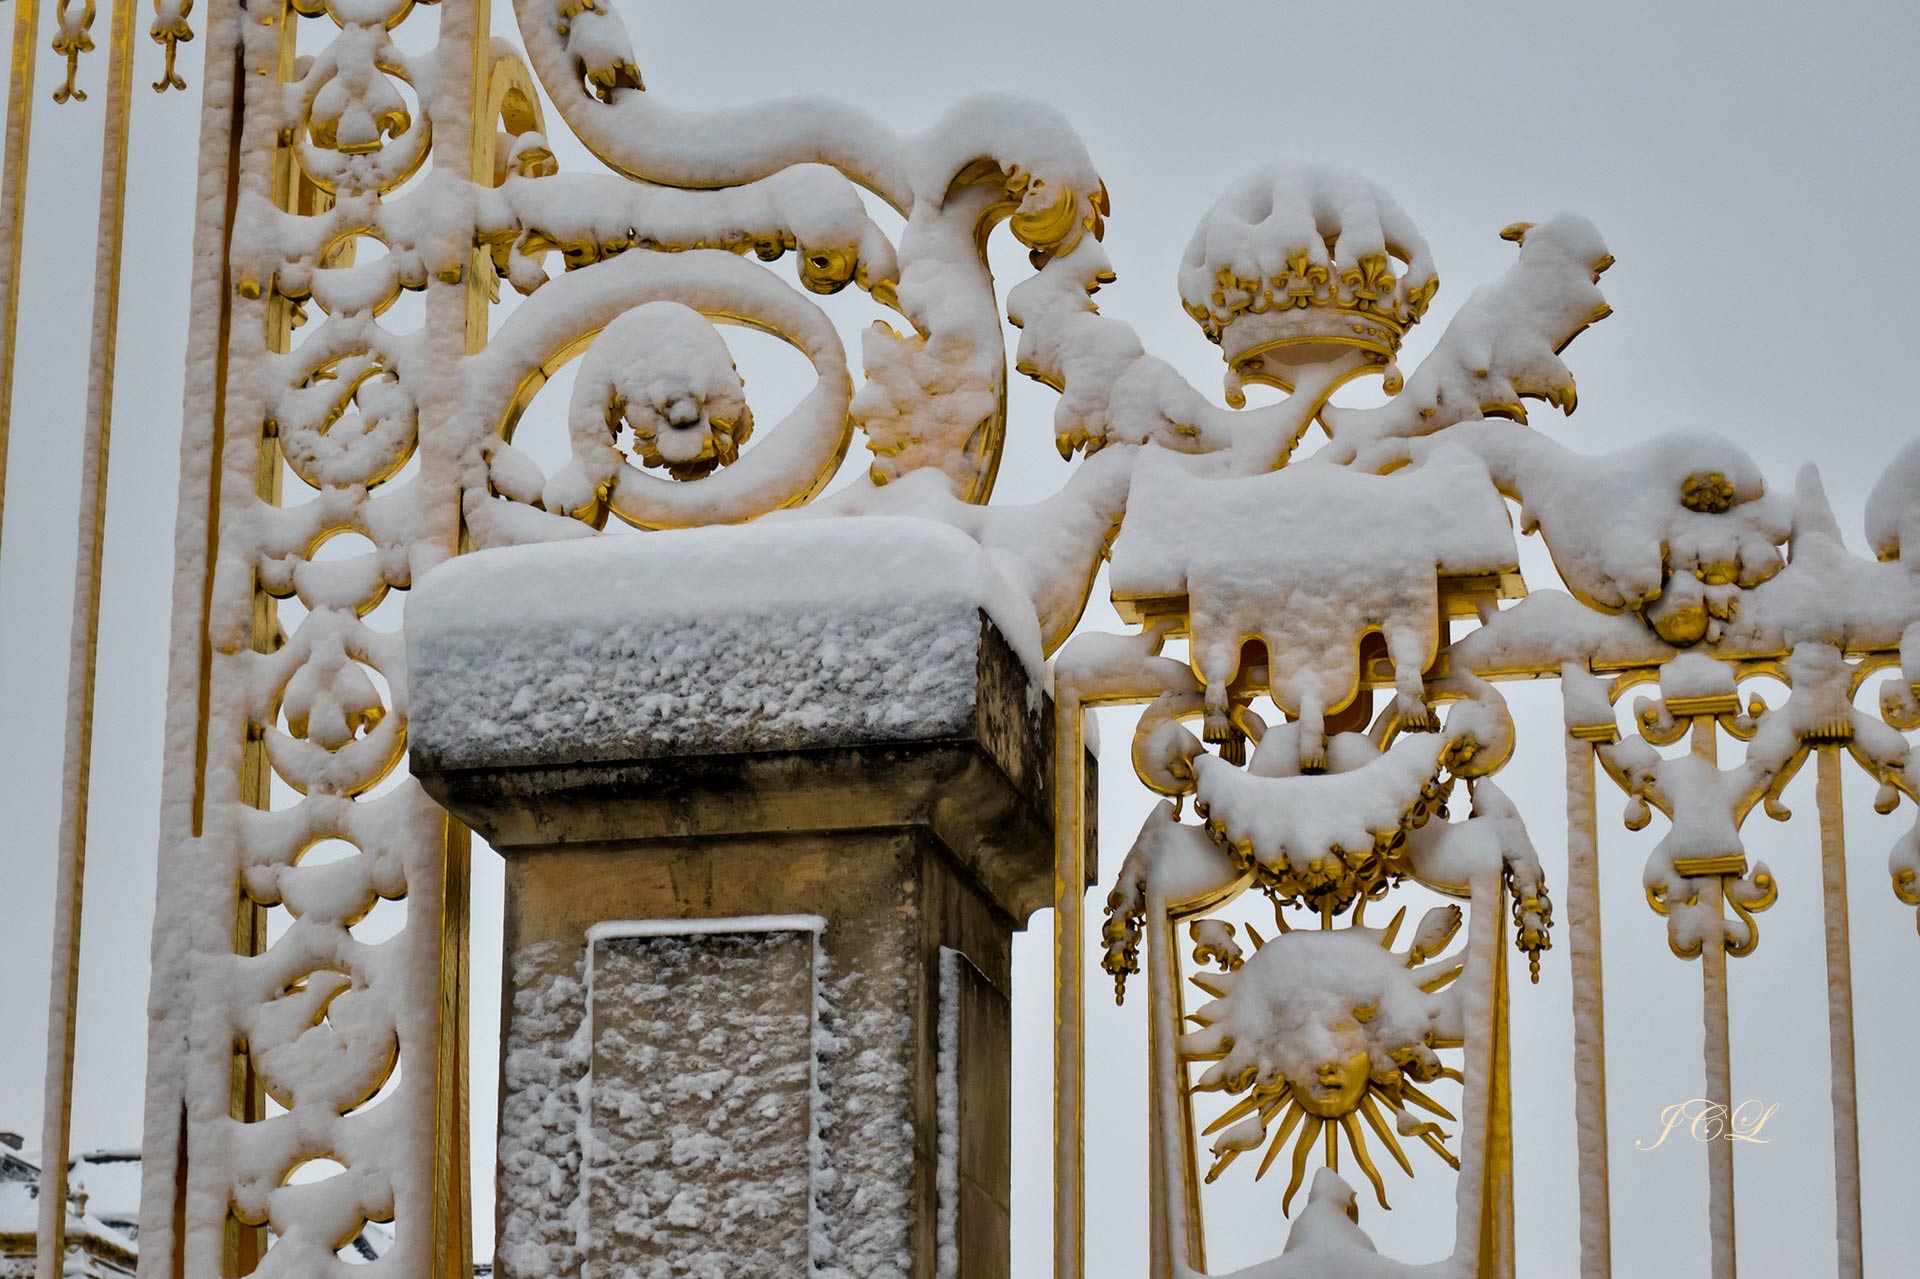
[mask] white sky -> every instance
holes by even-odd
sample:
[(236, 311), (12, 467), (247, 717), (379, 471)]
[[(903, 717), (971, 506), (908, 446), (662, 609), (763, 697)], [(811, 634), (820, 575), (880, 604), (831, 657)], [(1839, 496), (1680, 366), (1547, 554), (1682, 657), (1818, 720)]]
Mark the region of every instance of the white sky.
[[(1003, 3), (919, 7), (857, 0), (695, 5), (620, 0), (651, 90), (679, 107), (717, 106), (794, 93), (832, 93), (911, 129), (978, 88), (1018, 88), (1052, 100), (1077, 124), (1115, 200), (1107, 244), (1121, 279), (1101, 300), (1209, 394), (1220, 385), (1217, 353), (1178, 308), (1172, 277), (1192, 226), (1218, 193), (1252, 164), (1290, 154), (1346, 162), (1393, 191), (1434, 246), (1442, 290), (1402, 363), (1409, 370), (1471, 288), (1511, 260), (1498, 228), (1572, 207), (1595, 220), (1619, 261), (1602, 283), (1616, 314), (1569, 349), (1583, 407), (1570, 422), (1542, 406), (1534, 425), (1577, 448), (1612, 448), (1674, 427), (1712, 428), (1743, 442), (1777, 485), (1812, 458), (1857, 548), (1860, 506), (1881, 465), (1917, 428), (1904, 388), (1915, 367), (1898, 319), (1910, 294), (1920, 93), (1911, 67), (1920, 21), (1908, 4), (1438, 3)], [(201, 42), (182, 51), (193, 97), (139, 91), (111, 484), (74, 1137), (77, 1149), (137, 1141), (194, 152)], [(0, 749), (0, 847), (10, 928), (0, 934), (0, 1124), (37, 1140), (50, 908), (104, 52), (89, 55), (89, 102), (52, 105), (59, 60), (42, 56), (0, 585), (0, 660), (10, 734)], [(1787, 795), (1801, 819), (1780, 829), (1754, 816), (1752, 845), (1782, 884), (1757, 954), (1733, 964), (1735, 1095), (1780, 1104), (1766, 1145), (1738, 1149), (1741, 1256), (1754, 1279), (1830, 1273), (1832, 1196), (1817, 858), (1810, 777)], [(1700, 1094), (1698, 968), (1673, 959), (1637, 885), (1655, 830), (1628, 837), (1602, 789), (1616, 1273), (1690, 1275), (1705, 1271), (1704, 1154), (1689, 1144), (1640, 1153), (1664, 1105)], [(1871, 787), (1851, 772), (1849, 803), (1869, 1273), (1893, 1274), (1920, 1181), (1907, 1066), (1920, 1048), (1909, 979), (1920, 959), (1912, 915), (1888, 891), (1884, 856), (1897, 825), (1870, 812)], [(1514, 1063), (1522, 1270), (1547, 1277), (1572, 1273), (1574, 1208), (1567, 958), (1558, 939), (1538, 987), (1516, 991)], [(1090, 1273), (1137, 1275), (1145, 1269), (1144, 1007), (1112, 1008), (1093, 979)], [(1016, 1274), (1047, 1274), (1050, 1101), (1047, 916), (1020, 943), (1016, 980)], [(1521, 755), (1499, 780), (1525, 811), (1565, 919), (1558, 701), (1546, 686), (1507, 690), (1524, 725)], [(474, 1114), (490, 1127), (500, 873), (494, 855), (479, 849), (475, 866)], [(1273, 1180), (1254, 1186), (1235, 1169), (1210, 1207), (1217, 1267), (1271, 1255), (1284, 1239)], [(1050, 392), (1019, 382), (998, 498), (1024, 501), (1054, 490), (1069, 471), (1051, 451)], [(1425, 1168), (1413, 1189), (1389, 1171), (1396, 1212), (1362, 1216), (1384, 1248), (1418, 1259), (1450, 1245), (1450, 1179)], [(769, 426), (800, 393), (799, 363), (760, 340), (735, 342), (759, 420)], [(1117, 748), (1102, 778), (1103, 868), (1109, 877), (1147, 806)], [(565, 379), (537, 407), (521, 442), (551, 458)], [(877, 312), (849, 293), (832, 310), (849, 338)], [(490, 1176), (475, 1186), (481, 1256), (487, 1253)], [(141, 38), (137, 82), (157, 79), (160, 51)], [(1004, 245), (994, 260), (1008, 283), (1026, 268)], [(1129, 724), (1109, 716), (1106, 740), (1124, 744)]]

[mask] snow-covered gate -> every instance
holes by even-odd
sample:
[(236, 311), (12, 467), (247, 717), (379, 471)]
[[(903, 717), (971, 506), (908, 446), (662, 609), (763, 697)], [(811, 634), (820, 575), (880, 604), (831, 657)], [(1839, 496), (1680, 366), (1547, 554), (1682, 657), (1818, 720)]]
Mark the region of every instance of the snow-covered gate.
[[(541, 89), (610, 172), (558, 174), (530, 72), (470, 0), (318, 0), (210, 7), (155, 968), (141, 1265), (148, 1276), (335, 1273), (340, 1249), (368, 1219), (395, 1223), (389, 1273), (466, 1273), (465, 837), (404, 772), (407, 697), (393, 594), (462, 550), (565, 536), (738, 521), (809, 503), (808, 516), (908, 515), (950, 523), (986, 546), (1029, 599), (1054, 666), (1059, 738), (1057, 1274), (1080, 1274), (1085, 708), (1143, 703), (1132, 752), (1142, 782), (1164, 796), (1117, 875), (1102, 936), (1117, 983), (1146, 967), (1153, 1060), (1155, 1274), (1205, 1274), (1199, 1190), (1247, 1151), (1289, 1157), (1293, 1196), (1319, 1162), (1290, 1250), (1257, 1273), (1513, 1273), (1506, 940), (1538, 964), (1553, 919), (1538, 857), (1493, 775), (1515, 748), (1499, 679), (1563, 680), (1570, 871), (1563, 904), (1583, 1061), (1602, 1047), (1597, 775), (1629, 796), (1629, 825), (1668, 819), (1642, 878), (1677, 955), (1701, 964), (1708, 1099), (1732, 1104), (1727, 982), (1777, 884), (1742, 846), (1741, 821), (1815, 760), (1829, 972), (1839, 1274), (1859, 1275), (1861, 1231), (1841, 790), (1845, 756), (1863, 766), (1887, 811), (1920, 793), (1907, 735), (1920, 721), (1920, 446), (1900, 453), (1865, 512), (1875, 563), (1849, 553), (1812, 472), (1775, 491), (1734, 444), (1695, 432), (1609, 455), (1576, 455), (1526, 427), (1526, 399), (1574, 410), (1574, 382), (1558, 353), (1607, 309), (1596, 286), (1611, 257), (1583, 218), (1510, 226), (1516, 264), (1461, 307), (1430, 357), (1406, 375), (1393, 360), (1435, 287), (1427, 246), (1390, 196), (1340, 169), (1272, 166), (1249, 175), (1206, 215), (1181, 276), (1182, 302), (1228, 359), (1228, 409), (1214, 405), (1088, 300), (1112, 276), (1098, 243), (1108, 195), (1071, 128), (1047, 106), (998, 96), (970, 99), (915, 136), (823, 101), (689, 118), (654, 105), (614, 11), (591, 0), (522, 0), (517, 17)], [(1063, 454), (1088, 454), (1061, 494), (1027, 508), (988, 505), (1005, 425), (1006, 337), (980, 243), (1004, 219), (1037, 267), (1008, 297), (1018, 371), (1061, 392), (1053, 426)], [(1350, 1221), (1354, 1192), (1333, 1170), (1343, 1147), (1385, 1199), (1374, 1150), (1411, 1169), (1401, 1140), (1459, 1169), (1459, 1230), (1438, 1270), (1376, 1258)], [(819, 384), (761, 443), (706, 317), (774, 332), (810, 358)], [(1577, 1076), (1582, 1276), (1610, 1273), (1604, 1072), (1588, 1063)], [(572, 459), (549, 474), (508, 442), (519, 414), (555, 369), (592, 347), (571, 411)], [(825, 313), (766, 261), (792, 254), (805, 291), (849, 286), (903, 326), (868, 330), (859, 392)], [(1732, 1149), (1717, 1142), (1710, 1164), (1713, 1275), (1734, 1275)], [(1073, 634), (1102, 557), (1130, 635)], [(1566, 591), (1526, 591), (1509, 517), (1544, 538)], [(1365, 924), (1408, 881), (1457, 898), (1413, 926)], [(1920, 906), (1920, 848), (1909, 834), (1892, 851), (1891, 890)], [(1251, 888), (1272, 902), (1274, 938), (1220, 914)], [(379, 902), (405, 903), (405, 925), (378, 945), (354, 937)], [(816, 502), (859, 428), (872, 469)], [(116, 109), (124, 117), (130, 6), (115, 5)], [(1383, 406), (1343, 409), (1332, 397), (1356, 376), (1381, 379)], [(863, 190), (907, 219), (896, 243), (865, 214)], [(84, 788), (62, 839), (75, 901)], [(532, 296), (501, 324), (488, 321), (501, 279)], [(1227, 1093), (1203, 1177), (1201, 1103)], [(1460, 1089), (1458, 1149), (1440, 1127), (1443, 1086)], [(55, 1069), (48, 1125), (64, 1149), (65, 1081)], [(186, 5), (165, 3), (156, 38), (184, 39)], [(16, 77), (8, 182), (31, 81)], [(1756, 679), (1792, 690), (1776, 707), (1740, 695)], [(59, 1258), (59, 1210), (43, 1235), (43, 1279)], [(90, 690), (77, 687), (74, 727), (83, 757)], [(1471, 816), (1448, 820), (1456, 782), (1472, 792)], [(1287, 398), (1243, 409), (1249, 382)], [(1213, 997), (1188, 1015), (1184, 978)], [(123, 206), (110, 160), (102, 208)], [(1294, 458), (1315, 421), (1328, 442)]]

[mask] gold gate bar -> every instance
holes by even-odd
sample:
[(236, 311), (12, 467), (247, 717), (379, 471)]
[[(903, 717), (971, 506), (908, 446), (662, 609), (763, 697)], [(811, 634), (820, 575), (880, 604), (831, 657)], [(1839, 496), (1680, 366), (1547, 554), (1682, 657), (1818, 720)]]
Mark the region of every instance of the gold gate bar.
[(1571, 726), (1566, 736), (1566, 819), (1568, 842), (1568, 920), (1574, 1028), (1576, 1144), (1580, 1213), (1580, 1279), (1609, 1279), (1611, 1274), (1609, 1168), (1608, 1164), (1601, 908), (1596, 805), (1595, 742), (1581, 737), (1577, 726)]
[(1056, 852), (1054, 932), (1054, 1210), (1055, 1274), (1059, 1279), (1078, 1279), (1083, 1269), (1084, 1213), (1084, 970), (1085, 837), (1083, 710), (1079, 690), (1071, 679), (1056, 680), (1055, 725), (1055, 829)]
[[(65, 769), (51, 950), (36, 1279), (62, 1279), (79, 957), (107, 490), (109, 448), (125, 205), (132, 67), (133, 0), (113, 0), (103, 141), (91, 332), (93, 338), (83, 427), (72, 628), (69, 652)], [(10, 364), (18, 279), (10, 275), (7, 284), (8, 360)], [(11, 244), (18, 246), (17, 222)]]
[[(472, 1273), (471, 1183), (469, 1139), (468, 1036), (470, 841), (468, 830), (450, 815), (443, 815), (439, 909), (439, 996), (433, 1056), (435, 1072), (431, 1222), (431, 1279), (464, 1279)], [(493, 176), (496, 120), (482, 117), (489, 98), (491, 6), (489, 0), (454, 0), (441, 5), (439, 36), (447, 102), (458, 101), (466, 118), (438, 121), (430, 163), (436, 173), (485, 186)], [(426, 336), (435, 361), (452, 365), (484, 348), (489, 337), (490, 259), (477, 245), (470, 245), (460, 278), (432, 280), (426, 290)], [(432, 562), (466, 550), (457, 456), (434, 445), (457, 405), (439, 394), (423, 397), (419, 448), (423, 480), (430, 488), (418, 546)], [(429, 895), (410, 885), (410, 898), (430, 906)]]
[(1822, 862), (1823, 914), (1828, 985), (1828, 1016), (1832, 1075), (1831, 1090), (1834, 1137), (1838, 1279), (1861, 1279), (1863, 1271), (1859, 1149), (1856, 1092), (1855, 1053), (1840, 746), (1831, 740), (1817, 745), (1817, 796)]
[(3, 170), (0, 174), (0, 524), (4, 514), (4, 496), (18, 317), (19, 285), (38, 36), (39, 0), (15, 0), (15, 20), (12, 47)]
[[(1702, 966), (1705, 1093), (1708, 1102), (1721, 1107), (1721, 1114), (1732, 1115), (1728, 977), (1728, 958), (1724, 934), (1725, 880), (1717, 874), (1703, 878), (1700, 893), (1703, 911), (1713, 922), (1701, 949)], [(1729, 1141), (1708, 1142), (1709, 1198), (1712, 1279), (1737, 1279), (1733, 1147)], [(1692, 750), (1695, 755), (1717, 766), (1717, 720), (1711, 715), (1695, 717), (1692, 728)]]
[[(212, 660), (209, 630), (213, 566), (221, 528), (221, 465), (226, 439), (229, 316), (235, 294), (229, 275), (231, 237), (240, 184), (240, 107), (243, 85), (238, 24), (223, 19), (217, 4), (208, 17), (196, 140), (202, 166), (196, 182), (190, 294), (193, 315), (214, 317), (211, 324), (197, 319), (188, 328), (183, 389), (178, 521), (174, 532), (174, 571), (157, 859), (161, 883), (183, 874), (182, 861), (201, 854), (193, 842), (202, 836)], [(149, 1080), (142, 1139), (143, 1195), (166, 1227), (149, 1235), (142, 1262), (149, 1279), (180, 1279), (188, 1273), (184, 1216), (190, 1138), (182, 1078)], [(159, 1058), (179, 1031), (150, 1004), (146, 1044), (149, 1063)], [(155, 953), (152, 999), (166, 1001), (173, 963)]]

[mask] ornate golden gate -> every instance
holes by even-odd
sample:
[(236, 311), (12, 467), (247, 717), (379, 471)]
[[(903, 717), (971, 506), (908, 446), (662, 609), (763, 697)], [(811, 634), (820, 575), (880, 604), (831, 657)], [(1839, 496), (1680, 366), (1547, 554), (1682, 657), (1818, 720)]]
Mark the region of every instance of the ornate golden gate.
[[(560, 537), (740, 521), (807, 504), (797, 517), (908, 513), (957, 526), (991, 550), (1031, 598), (1055, 673), (1058, 737), (1056, 1274), (1081, 1273), (1086, 710), (1144, 704), (1131, 754), (1143, 784), (1163, 797), (1116, 875), (1101, 936), (1116, 984), (1143, 973), (1151, 1022), (1154, 1274), (1206, 1274), (1200, 1188), (1255, 1150), (1308, 1192), (1293, 1237), (1337, 1251), (1356, 1212), (1342, 1157), (1387, 1201), (1377, 1154), (1459, 1170), (1453, 1274), (1514, 1273), (1507, 1037), (1508, 942), (1537, 967), (1555, 914), (1526, 830), (1492, 779), (1516, 745), (1498, 680), (1563, 681), (1570, 879), (1563, 898), (1580, 1049), (1603, 1046), (1596, 771), (1627, 794), (1629, 826), (1668, 819), (1643, 878), (1677, 955), (1701, 964), (1708, 1099), (1730, 1107), (1729, 961), (1753, 950), (1775, 878), (1746, 857), (1739, 826), (1815, 759), (1829, 975), (1840, 1274), (1859, 1275), (1861, 1234), (1841, 796), (1844, 754), (1870, 774), (1884, 812), (1920, 795), (1907, 735), (1920, 723), (1920, 446), (1901, 452), (1867, 509), (1874, 563), (1848, 553), (1814, 476), (1776, 492), (1729, 441), (1691, 433), (1613, 455), (1576, 455), (1527, 427), (1527, 399), (1574, 411), (1565, 347), (1608, 310), (1597, 286), (1612, 257), (1584, 218), (1509, 226), (1516, 263), (1462, 306), (1428, 359), (1404, 375), (1394, 359), (1438, 287), (1426, 243), (1389, 195), (1341, 169), (1278, 165), (1253, 172), (1210, 210), (1186, 255), (1181, 300), (1228, 360), (1227, 409), (1211, 403), (1090, 300), (1113, 277), (1099, 243), (1109, 196), (1071, 127), (1047, 106), (999, 96), (967, 100), (917, 136), (824, 101), (685, 116), (655, 104), (607, 0), (523, 0), (516, 12), (531, 69), (468, 0), (215, 1), (205, 15), (206, 64), (152, 1018), (141, 1266), (150, 1276), (324, 1274), (368, 1220), (395, 1223), (389, 1271), (467, 1274), (466, 837), (405, 773), (407, 688), (394, 594), (464, 550)], [(1036, 269), (1006, 296), (1017, 370), (1061, 394), (1053, 428), (1063, 456), (1086, 455), (1060, 494), (1027, 508), (989, 505), (1006, 420), (1006, 336), (983, 245), (1004, 220)], [(58, 1272), (85, 768), (67, 798), (41, 1279)], [(808, 357), (818, 381), (786, 419), (756, 428), (712, 323), (770, 331)], [(1610, 1274), (1604, 1072), (1578, 1071), (1582, 1276)], [(101, 278), (117, 279), (132, 11), (119, 0), (112, 35)], [(36, 13), (19, 8), (7, 159), (5, 325), (11, 334)], [(544, 382), (585, 352), (568, 417), (572, 458), (550, 475), (510, 441)], [(859, 387), (816, 295), (852, 286), (872, 305)], [(1719, 1142), (1710, 1166), (1714, 1276), (1734, 1275), (1732, 1151)], [(90, 418), (102, 478), (116, 292), (104, 289)], [(1566, 592), (1527, 592), (1509, 508), (1547, 543)], [(1132, 636), (1073, 635), (1101, 560)], [(564, 175), (543, 133), (542, 93), (605, 171)], [(1892, 852), (1892, 891), (1920, 906), (1920, 849), (1910, 834)], [(1393, 897), (1408, 882), (1457, 899), (1404, 928)], [(70, 739), (87, 759), (92, 663), (77, 660)], [(405, 927), (377, 944), (355, 935), (379, 902), (405, 902)], [(870, 471), (820, 499), (859, 429)], [(62, 3), (60, 50), (79, 57), (91, 16)], [(1383, 407), (1341, 407), (1336, 394), (1354, 378), (1379, 379)], [(163, 0), (155, 39), (191, 39), (184, 0)], [(1759, 678), (1791, 688), (1779, 707), (1740, 695)], [(1244, 917), (1249, 892), (1271, 905), (1271, 939)], [(905, 219), (892, 238), (867, 213), (872, 197)], [(1245, 409), (1247, 383), (1284, 391), (1278, 403)], [(88, 650), (98, 609), (81, 609), (75, 652)], [(496, 319), (502, 281), (529, 298)], [(1316, 422), (1328, 440), (1295, 458)]]

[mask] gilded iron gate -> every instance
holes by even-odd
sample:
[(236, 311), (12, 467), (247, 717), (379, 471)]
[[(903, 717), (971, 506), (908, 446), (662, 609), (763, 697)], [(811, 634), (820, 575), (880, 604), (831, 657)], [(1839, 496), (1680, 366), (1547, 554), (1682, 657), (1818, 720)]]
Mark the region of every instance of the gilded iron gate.
[[(1563, 681), (1570, 879), (1561, 897), (1581, 1049), (1603, 1046), (1596, 776), (1627, 795), (1629, 826), (1667, 819), (1642, 879), (1677, 956), (1700, 962), (1708, 1098), (1732, 1105), (1727, 982), (1781, 886), (1745, 853), (1740, 824), (1815, 761), (1829, 987), (1840, 1274), (1860, 1274), (1860, 1203), (1841, 784), (1850, 754), (1890, 811), (1920, 793), (1907, 735), (1920, 725), (1920, 446), (1899, 453), (1866, 510), (1871, 562), (1848, 552), (1814, 475), (1776, 491), (1731, 442), (1694, 432), (1614, 455), (1575, 455), (1527, 426), (1526, 400), (1574, 411), (1574, 381), (1559, 353), (1608, 310), (1597, 286), (1612, 257), (1584, 218), (1509, 226), (1516, 264), (1464, 304), (1427, 360), (1404, 374), (1394, 360), (1438, 283), (1425, 242), (1386, 192), (1331, 166), (1274, 166), (1254, 172), (1207, 213), (1181, 274), (1182, 303), (1228, 360), (1227, 409), (1211, 403), (1090, 299), (1113, 275), (1098, 243), (1109, 198), (1073, 130), (1049, 107), (994, 95), (966, 101), (916, 136), (825, 101), (679, 116), (648, 97), (619, 16), (601, 0), (525, 0), (517, 13), (533, 71), (465, 0), (303, 0), (205, 13), (206, 62), (154, 971), (141, 1261), (145, 1275), (322, 1274), (368, 1220), (395, 1224), (390, 1271), (467, 1274), (466, 839), (406, 774), (406, 685), (396, 600), (433, 565), (476, 546), (748, 519), (908, 512), (957, 526), (994, 552), (1031, 599), (1056, 670), (1062, 801), (1056, 930), (1056, 1273), (1081, 1273), (1086, 708), (1142, 703), (1132, 757), (1143, 784), (1164, 797), (1115, 875), (1102, 937), (1115, 982), (1142, 974), (1151, 1023), (1154, 1273), (1206, 1273), (1200, 1187), (1258, 1149), (1322, 1224), (1352, 1207), (1342, 1155), (1387, 1199), (1377, 1152), (1458, 1169), (1457, 1272), (1513, 1274), (1507, 945), (1539, 964), (1556, 913), (1526, 831), (1493, 780), (1517, 739), (1498, 680)], [(41, 1279), (58, 1273), (107, 421), (117, 290), (99, 291), (90, 438), (69, 737), (81, 763), (64, 798)], [(1077, 471), (1058, 496), (1025, 508), (988, 504), (1006, 424), (1006, 332), (982, 246), (1004, 220), (1036, 267), (1006, 298), (1018, 371), (1061, 393), (1052, 431)], [(807, 355), (818, 382), (786, 419), (756, 429), (711, 322), (768, 330)], [(1610, 1274), (1604, 1072), (1577, 1075), (1582, 1276)], [(127, 0), (113, 7), (100, 276), (117, 280), (133, 21)], [(6, 162), (4, 320), (12, 333), (36, 8), (19, 9)], [(549, 475), (510, 442), (520, 414), (554, 372), (586, 352), (569, 418), (572, 460)], [(873, 313), (859, 387), (818, 295), (852, 286)], [(1732, 1160), (1722, 1142), (1709, 1165), (1713, 1275), (1734, 1275)], [(540, 93), (609, 171), (563, 175), (545, 138)], [(1131, 636), (1073, 635), (1101, 561)], [(1567, 594), (1527, 590), (1509, 520), (1548, 544)], [(1378, 920), (1409, 880), (1457, 900), (1409, 926)], [(1891, 853), (1892, 892), (1920, 906), (1920, 848), (1908, 834)], [(859, 429), (873, 458), (867, 474), (820, 498)], [(1220, 914), (1249, 893), (1270, 899), (1273, 938)], [(59, 50), (81, 57), (92, 12), (61, 3)], [(377, 943), (355, 935), (383, 903), (404, 903), (405, 925)], [(1323, 1016), (1287, 1002), (1337, 955)], [(1380, 378), (1383, 407), (1341, 408), (1336, 393), (1354, 377)], [(172, 58), (189, 6), (166, 0), (153, 30)], [(1741, 694), (1757, 679), (1792, 690), (1778, 707)], [(892, 239), (867, 214), (871, 198), (906, 219)], [(647, 378), (680, 379), (673, 404), (646, 402)], [(1246, 384), (1280, 388), (1280, 403), (1244, 409)], [(1341, 1047), (1325, 1060), (1287, 1054), (1318, 1036)], [(503, 281), (530, 300), (495, 322)], [(1260, 1016), (1286, 1029), (1254, 1053)]]

